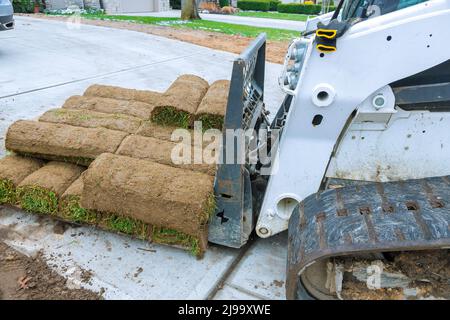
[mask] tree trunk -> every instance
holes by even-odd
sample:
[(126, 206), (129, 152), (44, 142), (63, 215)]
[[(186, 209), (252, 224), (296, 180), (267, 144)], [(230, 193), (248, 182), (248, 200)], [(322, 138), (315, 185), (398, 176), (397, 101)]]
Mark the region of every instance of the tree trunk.
[(182, 0), (181, 4), (182, 6), (181, 19), (184, 20), (191, 20), (200, 19), (200, 17), (198, 13), (198, 7), (196, 1), (197, 0)]

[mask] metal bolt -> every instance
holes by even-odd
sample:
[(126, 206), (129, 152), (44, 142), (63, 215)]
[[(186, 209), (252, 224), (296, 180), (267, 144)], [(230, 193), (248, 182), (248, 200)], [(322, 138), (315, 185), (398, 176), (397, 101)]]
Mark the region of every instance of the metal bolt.
[(373, 104), (374, 108), (378, 110), (384, 107), (386, 103), (386, 99), (385, 98), (382, 94), (378, 94), (380, 95), (375, 96), (373, 100)]

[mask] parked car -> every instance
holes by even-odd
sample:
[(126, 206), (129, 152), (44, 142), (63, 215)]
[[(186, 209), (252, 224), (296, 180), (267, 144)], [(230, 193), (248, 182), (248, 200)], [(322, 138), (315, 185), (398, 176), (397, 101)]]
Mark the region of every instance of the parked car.
[(10, 0), (0, 0), (0, 31), (9, 30), (14, 28), (13, 7), (13, 6)]

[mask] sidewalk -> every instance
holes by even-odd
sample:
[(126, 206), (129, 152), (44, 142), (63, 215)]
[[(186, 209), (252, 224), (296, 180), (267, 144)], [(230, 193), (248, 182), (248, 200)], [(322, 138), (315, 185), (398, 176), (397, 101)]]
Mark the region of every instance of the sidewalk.
[[(205, 20), (236, 24), (260, 27), (272, 28), (277, 29), (283, 29), (300, 31), (304, 31), (307, 23), (300, 21), (295, 21), (274, 19), (262, 18), (246, 17), (230, 15), (212, 14), (200, 14), (201, 18)], [(168, 17), (181, 17), (181, 10), (170, 10), (172, 11), (144, 13), (128, 14), (123, 15), (136, 16)]]

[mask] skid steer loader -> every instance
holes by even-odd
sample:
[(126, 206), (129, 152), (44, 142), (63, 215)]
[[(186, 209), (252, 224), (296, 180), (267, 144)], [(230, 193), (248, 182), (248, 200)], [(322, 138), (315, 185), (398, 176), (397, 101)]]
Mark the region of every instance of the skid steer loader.
[[(286, 291), (288, 299), (333, 299), (339, 296), (325, 284), (331, 259), (347, 256), (368, 256), (381, 259), (389, 252), (428, 250), (448, 250), (450, 245), (450, 34), (450, 0), (342, 0), (334, 12), (308, 20), (305, 34), (290, 43), (279, 84), (286, 96), (275, 116), (270, 122), (264, 103), (265, 36), (261, 34), (234, 63), (224, 128), (275, 132), (267, 142), (252, 135), (244, 150), (247, 159), (263, 148), (268, 148), (271, 163), (260, 161), (250, 164), (226, 163), (219, 165), (215, 183), (217, 209), (210, 222), (209, 240), (213, 243), (236, 248), (244, 247), (254, 229), (259, 237), (267, 238), (288, 229), (288, 247)], [(224, 139), (223, 154), (227, 153), (237, 142)]]

